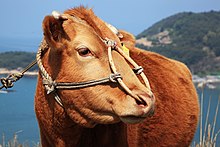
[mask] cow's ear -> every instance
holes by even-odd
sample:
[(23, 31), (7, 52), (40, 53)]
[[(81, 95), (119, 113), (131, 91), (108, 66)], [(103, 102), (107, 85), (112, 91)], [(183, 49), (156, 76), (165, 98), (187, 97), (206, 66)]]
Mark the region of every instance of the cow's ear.
[(123, 44), (125, 44), (126, 47), (130, 49), (133, 49), (135, 46), (135, 38), (132, 34), (122, 30), (119, 30), (119, 33), (123, 35), (122, 39), (121, 37), (120, 40)]
[(67, 35), (64, 30), (62, 25), (65, 20), (63, 19), (58, 19), (53, 16), (46, 16), (43, 21), (42, 27), (43, 27), (44, 36), (49, 46), (53, 48), (58, 48), (56, 49), (62, 48), (63, 45), (62, 42), (63, 39), (67, 38)]

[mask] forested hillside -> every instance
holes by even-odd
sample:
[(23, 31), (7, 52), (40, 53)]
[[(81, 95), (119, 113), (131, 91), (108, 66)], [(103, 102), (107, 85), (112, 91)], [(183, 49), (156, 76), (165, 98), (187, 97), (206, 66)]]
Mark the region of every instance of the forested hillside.
[[(0, 68), (6, 68), (10, 70), (11, 69), (18, 69), (16, 68), (20, 67), (24, 68), (25, 67), (35, 59), (36, 55), (36, 53), (26, 52), (10, 51), (11, 52), (6, 52), (0, 53)], [(36, 70), (37, 68), (37, 66), (35, 66), (35, 67), (30, 70)]]
[(180, 13), (164, 19), (155, 24), (151, 27), (141, 33), (137, 37), (137, 46), (151, 51), (157, 52), (171, 58), (176, 59), (183, 62), (195, 73), (209, 74), (212, 73), (220, 73), (220, 12), (212, 11), (211, 12), (197, 13), (188, 12)]

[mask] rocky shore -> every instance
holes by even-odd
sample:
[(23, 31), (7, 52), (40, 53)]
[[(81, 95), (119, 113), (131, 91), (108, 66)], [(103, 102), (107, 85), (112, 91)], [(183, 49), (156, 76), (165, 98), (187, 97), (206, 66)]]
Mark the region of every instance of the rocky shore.
[[(21, 72), (22, 69), (17, 69), (9, 70), (5, 68), (0, 68), (0, 75), (5, 75), (17, 73)], [(31, 76), (37, 76), (38, 75), (38, 71), (28, 71), (24, 73), (26, 74), (24, 75)]]
[(219, 90), (220, 86), (220, 75), (212, 76), (214, 75), (207, 75), (203, 77), (199, 77), (198, 75), (193, 75), (193, 80), (194, 84), (198, 87), (196, 88), (200, 88), (204, 89), (202, 88), (206, 87), (210, 89), (214, 89), (218, 88)]
[(195, 83), (199, 83), (203, 82), (208, 83), (220, 83), (220, 75), (212, 76), (214, 75), (207, 75), (203, 77), (199, 77), (198, 75), (193, 75), (193, 82)]

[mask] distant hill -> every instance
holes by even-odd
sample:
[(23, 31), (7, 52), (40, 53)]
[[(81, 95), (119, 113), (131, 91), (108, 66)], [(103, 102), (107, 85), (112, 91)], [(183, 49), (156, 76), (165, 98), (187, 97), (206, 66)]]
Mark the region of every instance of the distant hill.
[[(24, 68), (34, 60), (36, 56), (36, 53), (27, 52), (19, 51), (9, 51), (11, 52), (6, 52), (0, 53), (0, 68), (6, 68), (10, 70), (12, 69), (16, 69), (22, 67), (20, 68)], [(37, 66), (35, 66), (30, 70), (36, 70), (37, 68)]]
[(171, 58), (184, 62), (190, 68), (192, 72), (197, 74), (202, 73), (200, 74), (220, 73), (220, 12), (214, 11), (199, 13), (186, 12), (177, 14), (164, 19), (158, 22), (151, 27), (145, 30), (136, 37), (137, 41), (137, 46), (141, 48), (159, 53)]

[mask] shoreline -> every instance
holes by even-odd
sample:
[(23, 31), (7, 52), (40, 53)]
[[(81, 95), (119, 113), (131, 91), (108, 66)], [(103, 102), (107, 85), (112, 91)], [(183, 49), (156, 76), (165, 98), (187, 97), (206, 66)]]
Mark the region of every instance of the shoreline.
[[(6, 75), (20, 73), (21, 71), (22, 70), (12, 69), (14, 70), (9, 70), (5, 68), (0, 68), (0, 75)], [(27, 71), (27, 73), (26, 71), (24, 75), (29, 76), (38, 76), (38, 71)]]
[(196, 83), (213, 83), (211, 84), (216, 83), (220, 83), (220, 75), (208, 75), (201, 77), (197, 75), (193, 75), (192, 78), (193, 82)]

